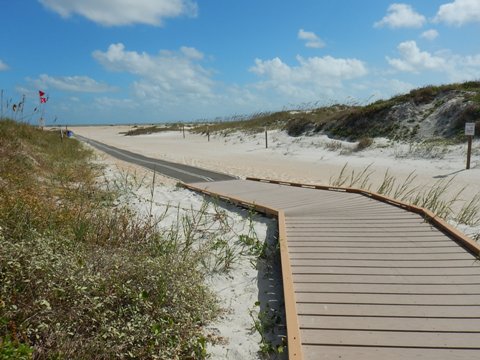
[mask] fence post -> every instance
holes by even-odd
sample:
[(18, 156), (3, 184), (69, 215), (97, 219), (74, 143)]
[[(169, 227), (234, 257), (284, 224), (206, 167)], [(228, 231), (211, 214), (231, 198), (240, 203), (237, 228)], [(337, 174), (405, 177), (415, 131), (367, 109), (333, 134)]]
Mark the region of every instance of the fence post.
[(268, 139), (267, 126), (265, 126), (265, 148), (268, 149)]

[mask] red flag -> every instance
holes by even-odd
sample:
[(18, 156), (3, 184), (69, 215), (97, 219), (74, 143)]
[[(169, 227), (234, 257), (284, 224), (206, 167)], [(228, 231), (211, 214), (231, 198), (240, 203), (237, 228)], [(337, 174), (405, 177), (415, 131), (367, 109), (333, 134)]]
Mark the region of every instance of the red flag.
[(39, 91), (39, 96), (42, 97), (46, 94), (42, 91)]
[(46, 103), (47, 102), (47, 98), (41, 97), (40, 99), (40, 103)]

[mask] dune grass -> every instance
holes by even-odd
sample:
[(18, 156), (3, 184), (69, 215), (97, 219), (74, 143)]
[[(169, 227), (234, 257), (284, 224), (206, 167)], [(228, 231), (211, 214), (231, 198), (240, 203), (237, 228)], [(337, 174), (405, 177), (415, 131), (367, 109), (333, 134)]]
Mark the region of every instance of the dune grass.
[(175, 131), (181, 131), (183, 125), (178, 123), (174, 123), (176, 124), (165, 124), (161, 126), (157, 125), (147, 126), (136, 126), (132, 129), (124, 133), (125, 136), (147, 135), (149, 134), (162, 132)]
[(437, 86), (427, 86), (412, 90), (408, 93), (395, 96), (389, 99), (376, 101), (362, 106), (358, 103), (346, 104), (328, 104), (319, 108), (317, 103), (305, 104), (295, 111), (261, 112), (247, 116), (218, 119), (208, 124), (200, 124), (190, 131), (204, 134), (208, 132), (226, 134), (238, 131), (249, 133), (258, 133), (263, 131), (265, 127), (284, 130), (291, 136), (297, 136), (315, 133), (324, 133), (333, 138), (360, 142), (360, 149), (367, 147), (371, 144), (368, 139), (376, 137), (386, 137), (391, 139), (406, 140), (415, 139), (420, 126), (405, 127), (398, 120), (390, 119), (389, 113), (397, 106), (404, 104), (413, 104), (417, 106), (431, 103), (435, 109), (442, 105), (442, 101), (434, 101), (445, 94), (463, 93), (465, 101), (472, 103), (460, 113), (452, 124), (453, 128), (448, 137), (458, 142), (462, 138), (464, 123), (470, 121), (477, 122), (477, 130), (480, 130), (480, 123), (478, 119), (480, 112), (480, 81), (472, 81), (468, 82), (448, 84)]
[(194, 233), (200, 222), (207, 223), (206, 218), (185, 219), (181, 225), (160, 232), (157, 219), (136, 216), (132, 209), (118, 201), (119, 194), (99, 183), (101, 170), (91, 162), (92, 154), (73, 139), (61, 139), (59, 134), (5, 120), (0, 122), (0, 284), (0, 358), (73, 359), (149, 358), (170, 359), (201, 359), (206, 357), (206, 339), (201, 326), (216, 316), (218, 310), (214, 296), (204, 285), (206, 273), (203, 265), (205, 250), (189, 244), (185, 235)]
[(413, 171), (402, 180), (395, 177), (387, 170), (384, 174), (382, 182), (375, 187), (371, 179), (374, 172), (369, 165), (359, 171), (348, 168), (348, 164), (345, 164), (337, 176), (332, 176), (329, 180), (330, 185), (341, 187), (353, 187), (375, 192), (398, 200), (430, 210), (438, 216), (446, 220), (450, 220), (460, 224), (471, 226), (476, 226), (480, 224), (480, 193), (476, 195), (469, 201), (465, 201), (462, 196), (465, 190), (463, 187), (451, 196), (446, 196), (453, 185), (455, 178), (437, 180), (433, 184), (415, 185), (416, 175)]

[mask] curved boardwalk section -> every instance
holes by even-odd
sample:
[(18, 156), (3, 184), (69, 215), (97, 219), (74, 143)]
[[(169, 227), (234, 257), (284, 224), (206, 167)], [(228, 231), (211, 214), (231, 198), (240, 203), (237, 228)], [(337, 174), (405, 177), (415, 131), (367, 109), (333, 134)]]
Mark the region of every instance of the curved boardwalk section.
[[(287, 309), (287, 322), (289, 341), (289, 358), (294, 359), (349, 359), (353, 360), (440, 359), (480, 359), (480, 266), (475, 257), (453, 238), (423, 220), (422, 216), (392, 205), (355, 193), (319, 190), (252, 181), (235, 180), (192, 184), (191, 188), (233, 199), (237, 202), (261, 205), (266, 212), (278, 211), (280, 231), (285, 235), (282, 259), (288, 262), (288, 267), (282, 267), (284, 275), (290, 283), (290, 294), (286, 293), (294, 303)], [(293, 349), (290, 341), (293, 333), (298, 343), (298, 350)]]

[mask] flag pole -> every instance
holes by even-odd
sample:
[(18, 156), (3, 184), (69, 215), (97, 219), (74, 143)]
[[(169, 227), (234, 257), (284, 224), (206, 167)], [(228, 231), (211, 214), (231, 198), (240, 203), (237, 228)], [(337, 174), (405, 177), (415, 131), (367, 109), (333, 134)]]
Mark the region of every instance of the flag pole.
[(44, 115), (45, 117), (45, 108), (44, 104), (45, 104), (48, 98), (47, 96), (46, 98), (43, 96), (47, 95), (43, 91), (39, 90), (38, 95), (39, 93), (39, 99), (41, 110), (41, 116), (39, 120), (39, 126), (43, 131), (43, 129), (45, 122)]

